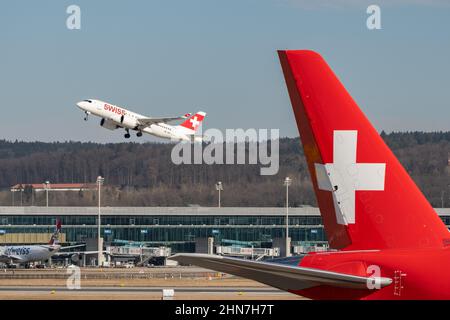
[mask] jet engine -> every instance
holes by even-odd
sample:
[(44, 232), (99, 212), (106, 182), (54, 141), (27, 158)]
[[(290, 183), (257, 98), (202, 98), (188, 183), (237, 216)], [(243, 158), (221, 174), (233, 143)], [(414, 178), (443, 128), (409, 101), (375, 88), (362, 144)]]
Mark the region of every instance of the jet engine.
[(78, 263), (76, 262), (78, 262), (82, 259), (82, 255), (80, 254), (73, 254), (71, 257), (72, 262)]
[(132, 129), (136, 129), (138, 125), (137, 122), (138, 121), (134, 118), (129, 116), (130, 115), (125, 114), (120, 117), (120, 122), (122, 127), (123, 126), (125, 128)]
[(100, 126), (110, 130), (114, 130), (120, 127), (113, 121), (108, 119), (102, 118), (100, 122)]

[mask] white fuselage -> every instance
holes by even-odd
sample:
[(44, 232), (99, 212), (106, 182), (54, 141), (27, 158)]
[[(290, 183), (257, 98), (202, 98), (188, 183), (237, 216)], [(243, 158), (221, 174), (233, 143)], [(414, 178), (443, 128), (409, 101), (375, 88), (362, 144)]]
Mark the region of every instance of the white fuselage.
[(0, 247), (0, 262), (5, 263), (19, 263), (17, 264), (26, 263), (40, 261), (46, 261), (53, 255), (59, 251), (61, 247), (60, 245), (21, 245), (17, 246), (8, 246)]
[(76, 105), (87, 114), (92, 114), (102, 118), (100, 125), (108, 129), (113, 130), (120, 128), (123, 128), (127, 130), (133, 130), (150, 134), (162, 138), (177, 140), (190, 140), (190, 138), (183, 129), (182, 127), (176, 126), (172, 126), (162, 122), (152, 124), (148, 126), (140, 126), (137, 119), (145, 119), (147, 117), (118, 106), (110, 104), (100, 100), (95, 100), (85, 100), (78, 103)]

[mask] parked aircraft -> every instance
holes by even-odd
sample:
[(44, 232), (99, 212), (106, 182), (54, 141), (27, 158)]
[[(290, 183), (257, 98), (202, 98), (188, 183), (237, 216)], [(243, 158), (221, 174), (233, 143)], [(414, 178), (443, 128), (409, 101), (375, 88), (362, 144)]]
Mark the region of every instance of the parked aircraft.
[(63, 253), (59, 251), (85, 246), (84, 244), (71, 246), (62, 247), (58, 241), (61, 230), (61, 223), (59, 218), (56, 223), (55, 230), (48, 244), (36, 245), (22, 245), (4, 246), (0, 247), (0, 263), (4, 263), (8, 265), (28, 264), (34, 262), (45, 262), (53, 256), (61, 254), (67, 255), (68, 254), (73, 255), (98, 253), (98, 251), (65, 252)]

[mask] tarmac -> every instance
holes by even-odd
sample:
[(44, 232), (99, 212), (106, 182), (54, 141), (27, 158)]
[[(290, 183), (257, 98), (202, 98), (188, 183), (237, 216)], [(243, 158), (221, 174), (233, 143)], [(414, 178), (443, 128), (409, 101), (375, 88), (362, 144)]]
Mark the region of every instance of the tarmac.
[(150, 268), (118, 269), (89, 269), (81, 269), (80, 289), (70, 289), (67, 269), (27, 270), (8, 270), (0, 273), (0, 300), (162, 300), (162, 289), (173, 289), (175, 293), (173, 300), (301, 300), (305, 298), (264, 285), (254, 281), (213, 272), (209, 270), (196, 268)]
[[(62, 287), (32, 287), (28, 286), (12, 287), (0, 287), (0, 300), (162, 300), (162, 289), (169, 289), (169, 287), (83, 287), (73, 290)], [(301, 297), (285, 292), (267, 287), (258, 288), (250, 287), (231, 287), (227, 288), (219, 287), (172, 287), (175, 293), (173, 300), (301, 300)]]

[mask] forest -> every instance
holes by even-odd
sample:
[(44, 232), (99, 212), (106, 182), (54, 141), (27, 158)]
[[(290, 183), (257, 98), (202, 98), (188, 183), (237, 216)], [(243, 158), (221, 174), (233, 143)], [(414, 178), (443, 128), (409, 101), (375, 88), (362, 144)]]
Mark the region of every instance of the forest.
[[(48, 180), (52, 183), (95, 183), (97, 176), (102, 175), (106, 179), (102, 195), (102, 206), (216, 206), (218, 201), (218, 193), (215, 188), (215, 183), (221, 180), (224, 189), (221, 194), (221, 206), (283, 206), (285, 199), (285, 188), (282, 183), (286, 175), (293, 179), (289, 190), (290, 206), (317, 205), (299, 138), (281, 138), (279, 142), (279, 173), (271, 176), (260, 175), (260, 164), (211, 164), (174, 165), (171, 160), (171, 151), (174, 145), (167, 143), (113, 143), (107, 144), (72, 142), (56, 142), (52, 143), (11, 141), (0, 140), (0, 206), (21, 205), (17, 194), (13, 199), (10, 187), (17, 184), (41, 183)], [(383, 138), (433, 206), (438, 207), (445, 206), (450, 208), (450, 170), (449, 163), (450, 141), (450, 132), (380, 132)], [(96, 191), (63, 192), (49, 191), (49, 203), (53, 206), (87, 206), (96, 205), (97, 195)], [(23, 205), (45, 206), (45, 195), (25, 188), (21, 200)]]

